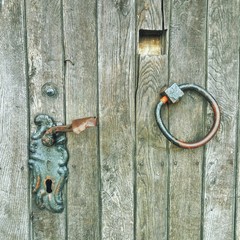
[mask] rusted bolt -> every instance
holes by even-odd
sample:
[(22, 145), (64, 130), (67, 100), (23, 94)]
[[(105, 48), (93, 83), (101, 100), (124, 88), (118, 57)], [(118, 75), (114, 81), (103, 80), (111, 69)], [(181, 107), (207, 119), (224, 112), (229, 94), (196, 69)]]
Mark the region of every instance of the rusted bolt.
[(56, 94), (56, 90), (54, 88), (50, 88), (46, 90), (46, 94), (50, 97), (57, 95)]
[(46, 96), (53, 98), (56, 98), (58, 96), (58, 92), (57, 87), (55, 84), (51, 83), (47, 83), (43, 85), (42, 88), (42, 93), (45, 97)]
[(179, 101), (181, 98), (182, 96), (183, 98), (184, 93), (179, 86), (175, 83), (174, 84), (165, 90), (164, 93), (168, 99), (171, 103), (175, 103)]

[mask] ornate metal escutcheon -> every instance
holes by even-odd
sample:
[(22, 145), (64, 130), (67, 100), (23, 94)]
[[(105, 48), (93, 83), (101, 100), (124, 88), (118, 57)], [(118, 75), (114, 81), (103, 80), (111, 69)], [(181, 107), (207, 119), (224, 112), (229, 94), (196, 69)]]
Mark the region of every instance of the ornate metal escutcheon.
[(45, 208), (53, 212), (62, 212), (64, 208), (62, 193), (63, 187), (67, 180), (68, 174), (67, 164), (68, 160), (68, 152), (66, 146), (66, 137), (64, 132), (72, 132), (79, 133), (89, 127), (96, 126), (96, 118), (87, 118), (74, 120), (72, 124), (65, 126), (58, 124), (48, 115), (41, 114), (36, 117), (34, 121), (37, 126), (35, 133), (33, 133), (31, 137), (29, 166), (32, 171), (32, 186), (36, 204), (39, 208), (43, 209)]

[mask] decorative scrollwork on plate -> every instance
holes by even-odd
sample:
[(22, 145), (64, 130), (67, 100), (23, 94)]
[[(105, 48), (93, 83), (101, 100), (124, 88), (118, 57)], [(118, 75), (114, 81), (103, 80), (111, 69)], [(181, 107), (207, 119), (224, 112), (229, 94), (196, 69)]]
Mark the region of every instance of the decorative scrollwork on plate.
[(31, 137), (29, 166), (32, 171), (32, 186), (36, 204), (39, 208), (43, 209), (45, 208), (53, 212), (62, 212), (64, 208), (64, 203), (62, 195), (62, 191), (65, 183), (66, 183), (68, 175), (67, 163), (68, 161), (68, 153), (66, 147), (66, 138), (65, 133), (59, 132), (52, 135), (54, 144), (50, 146), (44, 145), (42, 141), (42, 137), (48, 129), (58, 125), (50, 116), (42, 114), (37, 115), (34, 121), (37, 126), (36, 132), (33, 133)]

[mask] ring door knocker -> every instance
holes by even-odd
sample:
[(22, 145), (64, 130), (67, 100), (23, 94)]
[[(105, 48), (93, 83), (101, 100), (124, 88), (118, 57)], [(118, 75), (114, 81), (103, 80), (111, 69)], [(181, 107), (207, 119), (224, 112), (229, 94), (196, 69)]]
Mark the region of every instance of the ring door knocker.
[(67, 163), (68, 161), (68, 152), (66, 146), (66, 137), (64, 133), (71, 132), (78, 134), (87, 128), (97, 126), (97, 120), (95, 117), (91, 117), (73, 120), (71, 124), (64, 126), (54, 121), (52, 117), (44, 114), (41, 114), (36, 116), (34, 121), (37, 126), (36, 132), (32, 134), (31, 138), (29, 160), (29, 166), (32, 171), (32, 175), (33, 179), (32, 186), (36, 204), (39, 208), (43, 209), (45, 208), (52, 212), (62, 212), (64, 208), (62, 195), (62, 191), (68, 175)]
[[(216, 133), (219, 127), (220, 123), (220, 112), (219, 107), (216, 101), (211, 94), (201, 87), (195, 84), (185, 84), (177, 85), (175, 82), (173, 85), (166, 89), (163, 93), (159, 103), (158, 104), (156, 110), (156, 119), (159, 127), (162, 132), (167, 139), (174, 144), (179, 147), (189, 149), (197, 148), (204, 145), (213, 138), (213, 137)], [(162, 106), (168, 102), (173, 103), (174, 103), (178, 102), (183, 95), (185, 90), (191, 90), (195, 91), (201, 95), (206, 98), (206, 99), (210, 104), (213, 110), (214, 114), (214, 122), (212, 127), (208, 134), (201, 140), (197, 142), (189, 143), (176, 139), (167, 129), (164, 124), (161, 117), (161, 112)]]

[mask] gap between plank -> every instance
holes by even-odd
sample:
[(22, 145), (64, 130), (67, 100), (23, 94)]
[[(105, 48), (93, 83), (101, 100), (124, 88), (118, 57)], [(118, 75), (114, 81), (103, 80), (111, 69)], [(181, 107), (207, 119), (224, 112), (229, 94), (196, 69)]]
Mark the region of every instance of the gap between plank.
[[(28, 121), (27, 119), (28, 135), (27, 144), (30, 145), (30, 104), (29, 97), (30, 99), (29, 86), (29, 75), (28, 52), (28, 41), (27, 22), (27, 12), (26, 8), (27, 4), (26, 5), (26, 0), (23, 0), (23, 18), (24, 38), (24, 42), (25, 62), (25, 66), (26, 86), (26, 92), (27, 100), (26, 98), (27, 107), (26, 105), (27, 111), (27, 115)], [(33, 214), (32, 201), (31, 197), (32, 195), (31, 176), (30, 172), (28, 168), (28, 181), (27, 179), (28, 185), (28, 197), (29, 217), (29, 239), (32, 240), (33, 238), (33, 223), (32, 221), (34, 216)], [(27, 153), (27, 158), (26, 163), (27, 167), (28, 167), (29, 151)], [(4, 3), (4, 0), (0, 1), (0, 11)]]
[[(62, 66), (63, 86), (63, 110), (64, 122), (65, 124), (67, 120), (66, 111), (66, 69), (67, 63), (65, 60), (65, 55), (66, 57), (65, 50), (65, 41), (64, 22), (64, 6), (63, 1), (65, 0), (61, 0), (60, 4), (61, 8), (61, 29), (62, 47), (62, 56), (63, 62)], [(65, 187), (65, 227), (65, 239), (67, 240), (68, 238), (68, 182), (66, 182)]]

